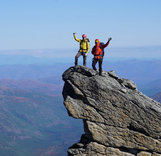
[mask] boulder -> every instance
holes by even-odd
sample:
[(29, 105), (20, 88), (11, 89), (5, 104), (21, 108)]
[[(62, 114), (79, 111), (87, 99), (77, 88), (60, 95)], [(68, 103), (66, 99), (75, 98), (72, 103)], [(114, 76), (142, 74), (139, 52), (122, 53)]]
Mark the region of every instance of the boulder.
[(91, 156), (95, 155), (102, 156), (108, 155), (113, 156), (131, 156), (135, 155), (142, 156), (146, 155), (157, 156), (161, 155), (161, 104), (153, 100), (140, 92), (136, 89), (136, 85), (132, 81), (107, 74), (104, 76), (100, 76), (93, 70), (86, 67), (80, 66), (70, 68), (63, 73), (64, 86), (63, 90), (64, 104), (68, 112), (68, 114), (74, 118), (82, 119), (84, 126), (84, 133), (80, 139), (79, 143), (75, 144), (69, 148), (68, 153), (69, 156)]

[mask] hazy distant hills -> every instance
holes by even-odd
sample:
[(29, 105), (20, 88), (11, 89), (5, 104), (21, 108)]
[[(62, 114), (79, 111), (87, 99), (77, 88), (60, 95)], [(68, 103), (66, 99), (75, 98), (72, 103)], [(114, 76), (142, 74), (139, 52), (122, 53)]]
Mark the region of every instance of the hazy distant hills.
[[(69, 63), (54, 63), (51, 65), (40, 65), (36, 64), (24, 65), (6, 65), (0, 66), (0, 79), (4, 79), (0, 81), (1, 84), (5, 83), (14, 83), (14, 85), (18, 84), (19, 87), (29, 89), (29, 88), (33, 91), (45, 91), (47, 88), (47, 92), (57, 95), (58, 91), (61, 95), (61, 91), (63, 84), (63, 82), (61, 76), (64, 71), (71, 66), (73, 66), (73, 61), (71, 57), (71, 62)], [(131, 60), (133, 59), (127, 60), (113, 61), (105, 59), (103, 63), (103, 70), (107, 71), (114, 70), (116, 74), (123, 78), (127, 78), (135, 82), (137, 86), (140, 90), (141, 91), (147, 95), (151, 96), (161, 91), (160, 85), (161, 69), (160, 71), (161, 64), (161, 60)], [(21, 80), (22, 81), (7, 82), (7, 79)], [(91, 68), (91, 62), (88, 57), (88, 64), (87, 66)], [(80, 66), (82, 63), (81, 57), (79, 61), (79, 62)]]
[(161, 103), (161, 92), (158, 93), (152, 96), (153, 99)]
[[(26, 56), (12, 57), (1, 57), (0, 68), (0, 141), (0, 155), (11, 156), (39, 156), (43, 154), (46, 156), (50, 155), (50, 153), (56, 156), (66, 156), (66, 151), (69, 146), (80, 138), (79, 134), (81, 134), (83, 124), (78, 120), (74, 120), (70, 119), (63, 105), (63, 102), (61, 94), (63, 85), (62, 74), (67, 68), (74, 65), (74, 54), (70, 58), (64, 59), (44, 58), (46, 57), (36, 58), (30, 59), (30, 56)], [(113, 69), (120, 78), (128, 78), (135, 82), (138, 88), (145, 93), (150, 96), (155, 94), (161, 92), (160, 84), (161, 70), (160, 71), (161, 64), (161, 60), (139, 60), (133, 59), (127, 60), (123, 59), (111, 60), (107, 51), (103, 65), (103, 70), (109, 71)], [(87, 66), (91, 68), (91, 57), (88, 57), (87, 62)], [(79, 64), (82, 65), (82, 58), (79, 59)]]
[(161, 92), (161, 79), (156, 79), (158, 80), (155, 80), (146, 84), (145, 84), (141, 86), (143, 88), (141, 90), (146, 94), (150, 96), (152, 96), (158, 93), (159, 92)]
[(39, 156), (44, 153), (50, 152), (52, 154), (66, 156), (66, 150), (69, 145), (73, 140), (77, 140), (80, 136), (77, 136), (82, 129), (82, 123), (79, 123), (79, 121), (72, 120), (68, 117), (65, 109), (63, 105), (62, 97), (60, 95), (60, 86), (56, 86), (51, 84), (46, 84), (39, 81), (23, 80), (15, 80), (5, 79), (0, 81), (0, 143), (0, 155), (11, 156), (35, 156), (35, 155)]
[[(0, 86), (3, 86), (15, 89), (28, 90), (34, 92), (43, 93), (43, 94), (45, 93), (46, 95), (61, 96), (62, 89), (62, 85), (64, 84), (60, 83), (59, 82), (57, 79), (57, 86), (56, 83), (52, 82), (51, 78), (46, 78), (48, 79), (43, 79), (42, 81), (36, 80), (21, 80), (5, 79), (0, 79)], [(49, 83), (41, 82), (44, 81), (48, 82)]]
[[(161, 64), (161, 60), (127, 60), (113, 61), (105, 59), (103, 63), (103, 70), (109, 71), (111, 70), (115, 70), (116, 74), (117, 74), (121, 77), (126, 77), (132, 80), (136, 83), (140, 85), (142, 84), (146, 84), (152, 81), (154, 81), (160, 78), (161, 76), (161, 72), (160, 68)], [(63, 63), (54, 63), (51, 65), (37, 65), (33, 64), (27, 65), (6, 65), (0, 66), (0, 71), (1, 71), (0, 75), (0, 79), (6, 78), (15, 79), (32, 79), (36, 80), (40, 79), (40, 80), (48, 78), (52, 78), (59, 80), (57, 81), (61, 81), (61, 76), (64, 71), (69, 67), (74, 65), (74, 61), (71, 57), (71, 62), (69, 63), (61, 62)], [(91, 68), (91, 59), (90, 61), (88, 57), (88, 62), (87, 66)], [(80, 66), (82, 63), (81, 57), (79, 61), (79, 62)]]
[(144, 89), (144, 91), (150, 94), (153, 99), (161, 103), (161, 79), (159, 79), (157, 80), (152, 82), (147, 85)]
[(6, 78), (15, 79), (32, 79), (36, 80), (45, 78), (45, 79), (49, 77), (55, 77), (60, 78), (62, 74), (62, 72), (70, 65), (63, 64), (63, 65), (60, 63), (55, 63), (57, 64), (49, 65), (37, 65), (33, 64), (29, 65), (6, 65), (0, 66), (0, 71), (1, 71), (0, 75), (0, 79)]
[[(24, 65), (28, 64), (51, 64), (61, 62), (71, 62), (71, 60), (74, 60), (74, 56), (75, 56), (79, 48), (79, 47), (75, 49), (76, 48), (71, 47), (70, 49), (64, 49), (62, 48), (64, 47), (59, 47), (63, 49), (26, 49), (8, 50), (0, 50), (0, 65), (22, 64)], [(161, 59), (161, 46), (152, 46), (132, 47), (112, 47), (112, 41), (110, 45), (106, 48), (105, 49), (105, 59), (116, 60), (138, 59)], [(91, 52), (89, 52), (88, 57), (91, 61), (92, 56)], [(91, 49), (93, 45), (94, 47), (94, 43), (91, 42)]]
[(104, 70), (115, 70), (118, 75), (122, 77), (126, 77), (131, 79), (140, 85), (141, 84), (145, 84), (158, 79), (161, 77), (161, 69), (160, 71), (161, 64), (161, 60), (129, 60), (119, 61), (111, 62), (110, 60), (105, 62), (104, 63)]

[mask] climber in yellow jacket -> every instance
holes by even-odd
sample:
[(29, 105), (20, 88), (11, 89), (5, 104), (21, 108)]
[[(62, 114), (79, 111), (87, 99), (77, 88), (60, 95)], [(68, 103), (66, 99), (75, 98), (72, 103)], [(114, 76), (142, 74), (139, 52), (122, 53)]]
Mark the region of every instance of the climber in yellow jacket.
[(73, 33), (74, 39), (78, 42), (80, 43), (80, 48), (78, 52), (75, 57), (75, 65), (78, 65), (78, 59), (82, 54), (83, 58), (83, 65), (86, 66), (86, 63), (87, 55), (90, 49), (89, 39), (88, 39), (84, 33), (82, 36), (82, 40), (77, 38), (75, 34), (76, 33)]

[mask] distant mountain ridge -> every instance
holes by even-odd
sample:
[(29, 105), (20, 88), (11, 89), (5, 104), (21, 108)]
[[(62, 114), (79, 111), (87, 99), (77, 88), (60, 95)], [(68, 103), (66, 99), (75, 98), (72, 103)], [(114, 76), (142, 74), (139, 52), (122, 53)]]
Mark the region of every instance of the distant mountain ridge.
[(62, 73), (65, 68), (66, 64), (64, 67), (61, 63), (55, 63), (51, 65), (37, 65), (33, 64), (27, 65), (6, 65), (0, 66), (0, 72), (1, 70), (0, 79), (6, 79), (6, 78), (19, 80), (22, 79), (30, 79), (34, 80), (43, 79), (49, 77), (58, 77), (60, 78)]
[[(66, 112), (62, 105), (61, 88), (58, 82), (58, 86), (56, 85), (34, 80), (21, 80), (1, 79), (0, 82), (0, 141), (0, 155), (5, 156), (36, 156), (45, 155), (66, 156), (66, 152), (67, 146), (71, 143), (70, 138), (76, 140), (79, 131), (81, 131), (81, 124), (78, 125), (78, 131), (75, 131), (75, 121), (71, 121), (70, 119), (66, 118)], [(67, 132), (70, 136), (66, 136)]]
[(145, 93), (145, 94), (149, 96), (153, 96), (158, 93), (161, 92), (161, 79), (157, 79), (153, 81), (148, 83), (141, 86), (141, 91)]
[[(103, 63), (103, 70), (104, 70), (108, 71), (113, 70), (119, 75), (123, 77), (126, 77), (134, 81), (139, 86), (149, 83), (156, 80), (161, 77), (161, 73), (160, 68), (161, 64), (161, 60), (134, 60), (136, 59), (112, 61), (108, 58), (108, 54), (107, 52), (107, 56)], [(60, 82), (60, 78), (64, 70), (68, 68), (74, 64), (74, 57), (70, 59), (70, 63), (63, 62), (61, 63), (54, 63), (54, 61), (52, 65), (40, 65), (36, 64), (24, 65), (10, 65), (0, 66), (0, 72), (1, 70), (0, 79), (10, 78), (11, 79), (25, 79), (40, 80), (44, 79), (48, 77), (53, 77), (54, 79), (58, 79), (58, 77)], [(87, 66), (91, 68), (91, 60), (90, 60), (88, 61), (87, 62)], [(81, 57), (79, 62), (80, 66), (82, 64)]]
[[(34, 63), (42, 64), (46, 63), (47, 64), (54, 62), (60, 62), (65, 61), (69, 62), (70, 58), (75, 56), (75, 55), (78, 50), (78, 48), (60, 49), (31, 49), (5, 50), (0, 50), (0, 64), (36, 64)], [(105, 53), (108, 53), (108, 57), (115, 60), (115, 59), (119, 60), (124, 59), (139, 59), (144, 57), (146, 59), (156, 59), (160, 58), (161, 60), (161, 55), (160, 50), (161, 52), (161, 46), (150, 46), (130, 47), (113, 47), (109, 46), (108, 49), (105, 49)], [(88, 57), (89, 56), (91, 59), (92, 55), (89, 53)]]
[[(42, 65), (38, 64), (22, 65), (0, 65), (0, 116), (1, 120), (0, 133), (0, 137), (1, 141), (0, 146), (0, 155), (11, 156), (9, 155), (18, 156), (31, 156), (33, 151), (35, 156), (39, 156), (43, 153), (45, 156), (49, 156), (48, 152), (57, 156), (66, 156), (67, 147), (73, 143), (78, 141), (79, 136), (82, 132), (82, 122), (70, 120), (66, 115), (66, 111), (62, 105), (61, 90), (64, 84), (61, 78), (63, 71), (71, 66), (75, 62), (72, 62), (74, 57), (71, 57), (69, 63), (64, 62), (59, 63), (55, 63), (53, 58), (51, 65)], [(115, 69), (115, 73), (121, 77), (126, 77), (133, 80), (140, 88), (141, 84), (150, 84), (148, 83), (161, 77), (161, 73), (160, 68), (161, 64), (161, 60), (131, 60), (111, 61), (108, 56), (108, 52), (107, 50), (106, 57), (103, 63), (103, 70), (109, 71)], [(88, 67), (91, 67), (91, 61), (88, 56)], [(10, 127), (10, 124), (13, 125), (13, 133)], [(82, 64), (81, 57), (79, 63)], [(52, 118), (47, 118), (49, 114)], [(41, 117), (43, 122), (41, 124)], [(44, 122), (50, 122), (47, 124)], [(45, 129), (41, 128), (45, 126)], [(47, 112), (51, 112), (51, 114)]]
[(61, 96), (62, 84), (57, 83), (59, 84), (58, 85), (50, 83), (46, 83), (38, 80), (21, 80), (5, 79), (0, 79), (0, 87), (2, 86), (3, 88), (3, 86), (11, 88), (19, 89), (24, 90), (29, 90), (35, 92), (41, 93), (45, 93), (47, 95), (52, 95), (59, 96), (57, 95)]
[(160, 92), (156, 94), (151, 97), (152, 98), (157, 101), (161, 103), (161, 92)]

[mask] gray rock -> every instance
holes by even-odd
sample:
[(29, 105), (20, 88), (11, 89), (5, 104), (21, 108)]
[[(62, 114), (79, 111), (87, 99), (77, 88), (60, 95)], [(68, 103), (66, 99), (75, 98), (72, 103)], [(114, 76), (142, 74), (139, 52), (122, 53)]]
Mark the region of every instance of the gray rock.
[(119, 78), (114, 72), (114, 70), (113, 70), (109, 72), (108, 71), (109, 76), (114, 77), (112, 78), (118, 79)]
[(135, 83), (130, 80), (126, 79), (118, 79), (118, 82), (125, 86), (125, 87), (135, 90), (136, 89), (136, 85), (134, 84)]
[(123, 87), (120, 91), (124, 93), (126, 93), (128, 91), (125, 89)]
[(82, 156), (90, 156), (96, 155), (100, 156), (111, 155), (130, 156), (145, 153), (151, 154), (152, 156), (161, 154), (161, 104), (144, 95), (136, 89), (136, 85), (132, 81), (125, 79), (117, 79), (107, 74), (104, 78), (96, 74), (94, 70), (84, 67), (80, 66), (75, 66), (77, 67), (72, 67), (65, 71), (63, 75), (63, 79), (65, 83), (63, 90), (64, 104), (67, 110), (69, 115), (75, 118), (83, 119), (84, 128), (85, 134), (81, 138), (79, 142), (81, 146), (71, 146), (68, 151), (68, 155), (75, 156), (81, 155)]

